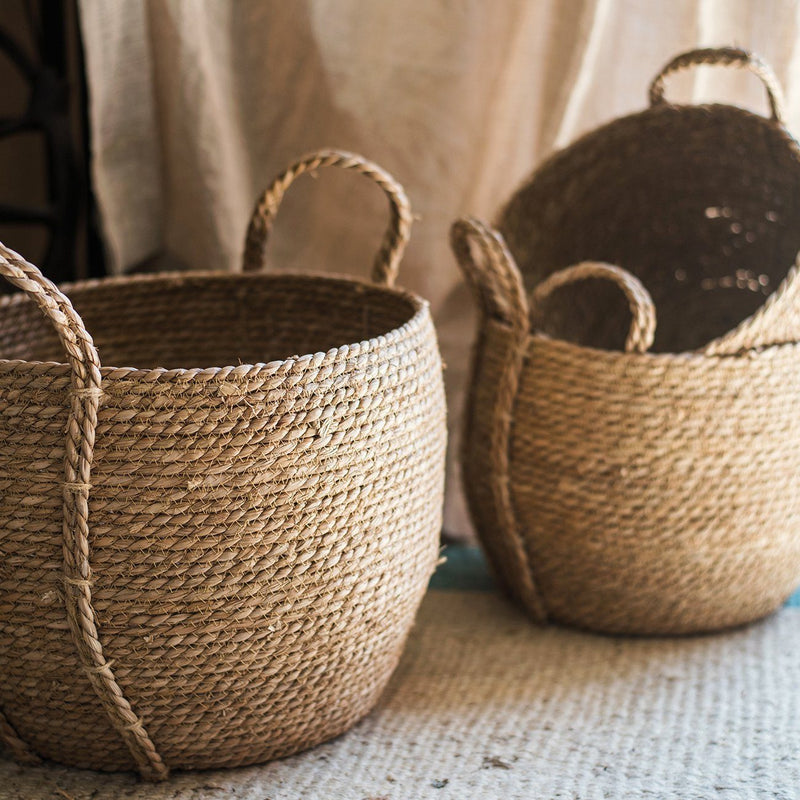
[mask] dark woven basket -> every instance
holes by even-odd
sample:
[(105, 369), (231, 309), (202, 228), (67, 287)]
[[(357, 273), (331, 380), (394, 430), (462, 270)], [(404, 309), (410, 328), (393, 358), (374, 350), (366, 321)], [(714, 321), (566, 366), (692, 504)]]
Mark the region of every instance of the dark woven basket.
[[(634, 274), (647, 287), (659, 316), (652, 352), (679, 352), (703, 348), (710, 352), (734, 352), (747, 346), (799, 339), (800, 321), (793, 300), (769, 309), (768, 319), (749, 319), (781, 285), (800, 252), (800, 158), (797, 145), (783, 123), (780, 89), (765, 64), (744, 50), (697, 50), (672, 60), (650, 85), (650, 108), (596, 129), (546, 161), (505, 205), (497, 224), (529, 288), (556, 271), (589, 259), (614, 264)], [(609, 348), (622, 347), (630, 320), (625, 299), (607, 282), (593, 281), (554, 296), (547, 306), (547, 330), (568, 340)], [(765, 83), (772, 115), (770, 119), (730, 105), (672, 105), (664, 99), (664, 77), (677, 69), (700, 63), (720, 63), (753, 69)]]

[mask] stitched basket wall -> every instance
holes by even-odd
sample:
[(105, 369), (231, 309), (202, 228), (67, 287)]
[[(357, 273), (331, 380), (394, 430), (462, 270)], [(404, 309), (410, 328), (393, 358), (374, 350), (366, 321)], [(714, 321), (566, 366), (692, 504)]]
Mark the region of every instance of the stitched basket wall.
[[(687, 53), (673, 60), (651, 84), (651, 108), (595, 130), (545, 162), (505, 205), (496, 231), (471, 218), (456, 222), (451, 233), (454, 250), (484, 309), (476, 348), (462, 456), (465, 485), (475, 526), (497, 574), (534, 619), (611, 632), (655, 634), (715, 630), (748, 622), (775, 610), (800, 582), (800, 343), (800, 319), (795, 262), (800, 245), (800, 161), (797, 147), (781, 122), (779, 90), (766, 66), (745, 51), (727, 49)], [(693, 64), (719, 62), (752, 68), (767, 83), (772, 111), (771, 120), (728, 106), (674, 106), (663, 100), (663, 78), (672, 71)]]
[[(306, 748), (341, 733), (370, 709), (392, 673), (437, 558), (443, 485), (445, 414), (441, 365), (427, 303), (393, 285), (412, 219), (403, 190), (384, 171), (354, 155), (325, 151), (299, 160), (268, 189), (256, 209), (248, 234), (243, 275), (196, 273), (143, 276), (75, 284), (60, 291), (20, 256), (2, 247), (0, 273), (24, 292), (0, 301), (0, 446), (0, 732), (4, 743), (20, 761), (44, 759), (103, 770), (138, 769), (146, 778), (163, 779), (170, 768), (207, 768), (260, 762)], [(285, 189), (298, 175), (329, 165), (355, 170), (378, 182), (390, 199), (391, 223), (373, 268), (373, 283), (310, 275), (268, 275), (260, 272), (267, 234)]]

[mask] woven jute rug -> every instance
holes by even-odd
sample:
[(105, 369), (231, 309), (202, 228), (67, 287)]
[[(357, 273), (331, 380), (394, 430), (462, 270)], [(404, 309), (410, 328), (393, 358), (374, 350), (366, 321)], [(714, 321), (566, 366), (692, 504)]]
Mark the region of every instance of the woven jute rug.
[(308, 753), (265, 766), (235, 771), (178, 774), (166, 785), (145, 785), (132, 776), (108, 776), (54, 767), (26, 769), (0, 759), (0, 798), (19, 800), (215, 800), (228, 797), (238, 800), (440, 800), (473, 798), (505, 800), (643, 798), (665, 800), (778, 798), (788, 800), (800, 796), (800, 608), (788, 608), (752, 627), (720, 635), (678, 639), (620, 639), (556, 629), (537, 629), (495, 593), (431, 590), (425, 601), (407, 652), (379, 708), (351, 732)]

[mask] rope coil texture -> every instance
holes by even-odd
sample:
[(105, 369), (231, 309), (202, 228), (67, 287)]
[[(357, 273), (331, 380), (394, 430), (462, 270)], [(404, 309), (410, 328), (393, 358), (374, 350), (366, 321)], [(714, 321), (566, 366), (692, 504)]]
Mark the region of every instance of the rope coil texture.
[(283, 197), (290, 185), (303, 173), (313, 174), (320, 168), (335, 166), (347, 170), (351, 170), (370, 178), (385, 192), (390, 204), (390, 222), (373, 265), (372, 280), (376, 283), (390, 287), (394, 285), (401, 258), (409, 239), (413, 218), (409, 202), (403, 188), (392, 176), (377, 165), (355, 154), (337, 151), (320, 151), (302, 157), (276, 178), (259, 199), (255, 207), (247, 233), (243, 262), (243, 271), (257, 271), (263, 269), (265, 252), (269, 233)]
[(651, 83), (649, 90), (650, 105), (654, 106), (667, 102), (665, 98), (665, 79), (670, 75), (694, 66), (703, 65), (715, 65), (730, 66), (749, 70), (761, 80), (766, 90), (772, 120), (785, 126), (784, 101), (783, 90), (770, 66), (749, 51), (738, 48), (707, 48), (688, 51), (677, 56), (664, 66)]
[[(522, 364), (523, 345), (529, 334), (527, 299), (521, 282), (501, 237), (475, 218), (466, 218), (455, 223), (451, 230), (451, 244), (457, 259), (482, 307), (485, 318), (496, 317), (507, 323), (508, 333), (502, 348), (498, 347), (501, 370), (490, 387), (492, 393), (490, 415), (493, 425), (487, 432), (486, 460), (473, 458), (467, 449), (462, 454), (462, 469), (469, 484), (473, 474), (489, 474), (489, 480), (481, 485), (486, 489), (472, 506), (473, 513), (482, 515), (489, 526), (496, 525), (508, 534), (486, 542), (487, 546), (496, 545), (495, 558), (507, 564), (509, 569), (514, 571), (514, 581), (525, 605), (536, 618), (544, 620), (545, 612), (522, 535), (519, 530), (510, 492), (509, 477), (508, 439), (512, 413), (502, 413), (509, 409), (517, 392)], [(480, 261), (474, 260), (471, 247), (474, 241), (480, 251)], [(465, 424), (467, 430), (471, 429), (473, 422), (467, 417)], [(480, 376), (473, 373), (473, 387)]]
[[(797, 491), (800, 387), (800, 312), (796, 263), (800, 245), (800, 153), (777, 113), (779, 95), (756, 57), (727, 49), (686, 54), (673, 60), (653, 82), (652, 107), (594, 130), (543, 163), (502, 208), (496, 230), (468, 219), (453, 227), (453, 250), (484, 311), (474, 354), (462, 455), (465, 487), (475, 526), (497, 573), (533, 619), (615, 633), (672, 634), (724, 629), (756, 619), (778, 608), (800, 582), (800, 496)], [(676, 106), (663, 102), (663, 78), (676, 69), (699, 63), (720, 63), (757, 68), (775, 101), (771, 120), (731, 106)], [(485, 239), (479, 253), (464, 244), (467, 230)]]
[[(83, 282), (67, 288), (72, 301), (19, 255), (1, 248), (0, 273), (23, 292), (0, 299), (0, 451), (0, 541), (6, 569), (0, 572), (0, 738), (17, 760), (32, 763), (41, 758), (100, 770), (138, 770), (145, 779), (162, 780), (171, 768), (208, 768), (256, 763), (295, 752), (342, 733), (371, 708), (391, 675), (438, 555), (445, 438), (441, 365), (427, 303), (404, 291), (356, 281), (296, 275), (193, 273), (151, 275)], [(380, 257), (382, 282), (391, 283), (409, 228), (393, 223), (393, 244)], [(326, 153), (306, 161), (354, 168), (356, 156)]]

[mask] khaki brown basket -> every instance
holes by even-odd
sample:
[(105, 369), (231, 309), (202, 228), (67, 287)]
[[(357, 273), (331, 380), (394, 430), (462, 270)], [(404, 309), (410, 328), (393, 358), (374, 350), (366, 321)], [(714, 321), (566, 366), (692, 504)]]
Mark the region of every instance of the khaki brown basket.
[[(779, 89), (767, 68), (745, 51), (726, 49), (689, 52), (670, 63), (651, 85), (651, 108), (599, 128), (546, 161), (505, 206), (496, 231), (471, 218), (454, 224), (453, 248), (481, 303), (483, 316), (475, 354), (463, 453), (465, 485), (475, 526), (498, 575), (534, 618), (603, 631), (656, 634), (716, 630), (754, 620), (776, 609), (800, 582), (800, 308), (795, 263), (800, 245), (800, 160), (797, 146), (781, 122)], [(772, 119), (726, 105), (674, 106), (663, 100), (663, 76), (683, 66), (719, 62), (752, 68), (767, 83)]]
[[(372, 707), (394, 668), (437, 558), (443, 483), (445, 412), (440, 359), (427, 303), (392, 286), (412, 220), (403, 190), (377, 166), (349, 154), (321, 151), (294, 164), (263, 194), (248, 232), (244, 275), (197, 273), (144, 276), (75, 284), (60, 291), (33, 266), (5, 247), (0, 250), (0, 273), (24, 292), (0, 301), (0, 416), (0, 733), (4, 744), (21, 761), (44, 759), (102, 770), (138, 769), (146, 778), (163, 779), (170, 768), (208, 768), (261, 762), (314, 745), (344, 731)], [(391, 224), (375, 263), (372, 284), (344, 278), (260, 274), (267, 233), (286, 187), (299, 175), (328, 165), (354, 170), (376, 180), (390, 199)]]

